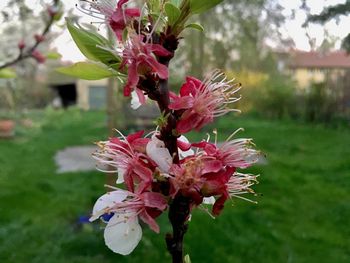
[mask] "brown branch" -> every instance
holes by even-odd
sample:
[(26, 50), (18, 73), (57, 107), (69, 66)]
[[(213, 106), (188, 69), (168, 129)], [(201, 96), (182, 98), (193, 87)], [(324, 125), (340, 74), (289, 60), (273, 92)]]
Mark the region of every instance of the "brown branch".
[[(183, 244), (184, 236), (187, 230), (188, 226), (186, 223), (190, 213), (190, 199), (179, 194), (178, 193), (169, 207), (169, 212), (168, 216), (169, 220), (172, 225), (173, 232), (172, 234), (168, 233), (166, 236), (166, 240), (167, 248), (172, 257), (172, 263), (183, 263)], [(165, 144), (170, 153), (173, 157), (173, 164), (179, 164), (179, 157), (177, 143), (178, 135), (174, 132), (176, 129), (177, 119), (172, 110), (169, 109), (170, 99), (169, 93), (168, 80), (160, 80), (159, 83), (158, 89), (154, 90), (151, 96), (156, 100), (163, 115), (167, 117), (167, 122), (165, 126), (160, 129), (160, 138)], [(176, 41), (173, 46), (167, 41), (161, 44), (166, 48), (174, 54), (174, 53), (177, 48), (178, 41), (176, 37), (170, 36), (170, 42)], [(159, 59), (159, 62), (169, 67), (169, 63), (173, 56), (166, 58)]]
[(169, 213), (169, 219), (172, 225), (173, 230), (173, 234), (166, 234), (166, 241), (168, 250), (172, 257), (172, 263), (183, 263), (183, 257), (184, 259), (183, 250), (183, 244), (184, 236), (187, 231), (188, 227), (187, 221), (189, 216), (190, 211), (189, 202), (190, 204), (190, 199), (183, 196), (180, 194), (175, 197), (175, 198), (170, 206)]
[[(169, 253), (171, 254), (173, 263), (183, 263), (183, 244), (184, 236), (187, 230), (188, 226), (186, 223), (188, 219), (190, 211), (190, 199), (179, 194), (178, 194), (170, 205), (168, 217), (171, 224), (172, 224), (173, 234), (168, 233), (166, 236), (166, 242)], [(157, 101), (160, 109), (164, 116), (167, 116), (167, 124), (160, 130), (160, 139), (164, 141), (165, 145), (173, 157), (173, 163), (179, 163), (179, 159), (177, 143), (177, 137), (173, 132), (176, 128), (176, 118), (173, 113), (168, 107), (170, 102), (169, 95), (168, 80), (161, 80), (159, 86), (159, 96)]]
[[(25, 51), (21, 50), (17, 57), (10, 61), (0, 66), (0, 70), (16, 64), (26, 59), (33, 57), (32, 54), (33, 51), (43, 42), (37, 39), (33, 45), (29, 49), (28, 47)], [(50, 15), (50, 17), (46, 25), (41, 34), (41, 36), (46, 36), (49, 32), (51, 28), (54, 23), (55, 19), (55, 15)], [(54, 5), (53, 3), (52, 8), (58, 8), (59, 2), (61, 0), (54, 0)]]

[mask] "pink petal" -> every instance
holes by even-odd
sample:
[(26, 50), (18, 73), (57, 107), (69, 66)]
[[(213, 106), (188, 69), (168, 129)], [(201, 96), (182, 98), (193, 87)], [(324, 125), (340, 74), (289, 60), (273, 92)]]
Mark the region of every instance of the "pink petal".
[(127, 169), (129, 170), (124, 173), (124, 182), (128, 191), (133, 192), (134, 192), (134, 182), (130, 169)]
[(146, 98), (142, 90), (141, 90), (137, 88), (135, 89), (138, 96), (139, 100), (141, 104), (145, 104), (146, 100)]
[(139, 77), (137, 71), (137, 65), (134, 63), (133, 63), (129, 66), (128, 71), (128, 79), (127, 83), (124, 88), (124, 96), (128, 97), (129, 96), (131, 95), (131, 91), (134, 89), (137, 84), (139, 80)]
[(120, 7), (121, 9), (123, 5), (129, 1), (130, 0), (119, 0), (118, 5), (117, 3), (118, 10)]
[(151, 51), (157, 56), (163, 57), (164, 56), (170, 56), (172, 53), (166, 49), (162, 46), (158, 44), (150, 44), (151, 48)]
[(196, 78), (191, 76), (187, 76), (186, 79), (187, 82), (191, 82), (196, 86), (194, 87), (198, 88), (203, 84), (202, 81)]
[(217, 150), (217, 149), (216, 145), (215, 145), (211, 143), (205, 142), (207, 141), (201, 141), (203, 142), (196, 143), (192, 143), (192, 146), (195, 147), (200, 148), (205, 150), (205, 151), (208, 155), (212, 155), (216, 154)]
[(204, 164), (203, 170), (203, 174), (208, 173), (215, 173), (219, 171), (223, 168), (223, 163), (221, 161), (217, 160), (208, 160), (210, 161), (205, 161)]
[(162, 194), (153, 192), (146, 192), (142, 194), (142, 198), (145, 204), (145, 206), (153, 208), (156, 208), (162, 211), (166, 209), (167, 207), (167, 203)]
[(159, 233), (160, 231), (159, 226), (155, 220), (146, 212), (146, 210), (142, 211), (144, 212), (141, 212), (139, 216), (141, 220), (145, 222), (145, 223), (149, 225), (149, 226), (154, 232)]
[(154, 58), (151, 56), (147, 56), (149, 57), (145, 58), (145, 62), (151, 67), (154, 73), (157, 73), (158, 77), (162, 79), (167, 79), (168, 77), (168, 67), (160, 63)]
[(141, 14), (140, 9), (136, 8), (128, 8), (126, 9), (125, 10), (125, 16), (132, 18), (133, 17), (139, 17)]
[(194, 98), (189, 96), (185, 96), (175, 99), (169, 106), (169, 108), (174, 110), (187, 109), (192, 108), (194, 104)]
[(180, 90), (180, 95), (183, 96), (189, 95), (192, 94), (192, 95), (196, 94), (197, 91), (195, 90), (198, 88), (202, 85), (202, 82), (199, 80), (193, 77), (188, 76), (187, 78), (186, 76), (186, 81), (183, 85)]
[(139, 178), (143, 181), (147, 183), (150, 183), (152, 180), (152, 171), (147, 167), (139, 161), (138, 161), (134, 163), (132, 168), (134, 173), (139, 176)]
[(171, 99), (177, 99), (178, 98), (177, 94), (171, 91), (169, 91), (169, 95)]
[(137, 139), (134, 139), (136, 140), (132, 141), (131, 145), (132, 147), (135, 151), (145, 153), (147, 144), (149, 143), (150, 139), (148, 138), (141, 138)]
[(204, 149), (206, 153), (210, 155), (211, 154), (215, 154), (217, 152), (217, 148), (214, 144), (208, 143), (206, 144)]
[(117, 9), (117, 10), (113, 12), (112, 16), (110, 18), (110, 23), (112, 23), (118, 27), (123, 26), (123, 27), (127, 26), (125, 24), (123, 13), (124, 12), (120, 9)]
[(191, 146), (192, 146), (191, 143), (183, 141), (179, 139), (177, 141), (177, 145), (182, 151), (186, 151), (190, 150)]
[(126, 138), (129, 143), (132, 143), (133, 141), (142, 137), (144, 133), (144, 130), (140, 130), (142, 131), (139, 131), (135, 133), (128, 135)]
[(228, 193), (226, 192), (219, 198), (218, 198), (213, 206), (213, 207), (212, 211), (214, 215), (218, 216), (220, 214), (224, 207), (224, 204), (229, 197)]
[(201, 117), (196, 113), (190, 110), (187, 110), (182, 116), (180, 120), (177, 124), (176, 128), (178, 132), (182, 133), (186, 133), (196, 128), (198, 123), (201, 121)]

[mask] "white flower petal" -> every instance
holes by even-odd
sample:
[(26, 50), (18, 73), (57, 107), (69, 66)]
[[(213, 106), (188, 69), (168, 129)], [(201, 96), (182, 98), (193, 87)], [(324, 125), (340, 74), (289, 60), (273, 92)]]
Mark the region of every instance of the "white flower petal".
[(194, 155), (194, 151), (191, 149), (187, 151), (182, 151), (180, 148), (179, 150), (179, 155), (181, 160), (189, 156)]
[(135, 110), (137, 109), (142, 105), (140, 101), (136, 91), (132, 91), (131, 96), (131, 108)]
[(203, 204), (214, 205), (215, 201), (216, 201), (214, 197), (212, 196), (210, 197), (204, 197), (203, 200), (202, 204), (203, 202)]
[(183, 135), (182, 135), (177, 139), (179, 140), (186, 143), (190, 143), (188, 139)]
[(128, 192), (124, 190), (119, 190), (115, 191), (109, 192), (100, 197), (96, 202), (93, 208), (92, 217), (89, 219), (91, 222), (97, 219), (107, 212), (108, 208), (112, 207), (115, 203), (119, 203), (123, 201), (128, 195)]
[(142, 230), (138, 222), (138, 218), (130, 219), (127, 214), (119, 215), (115, 214), (110, 220), (108, 224), (105, 229), (104, 234), (105, 243), (109, 249), (116, 253), (123, 255), (127, 255), (131, 253), (135, 248), (138, 244), (142, 237)]
[(116, 183), (119, 184), (124, 183), (124, 175), (126, 171), (124, 171), (126, 170), (122, 168), (118, 168), (117, 173), (118, 173), (118, 177)]
[(158, 165), (159, 169), (163, 172), (168, 172), (172, 164), (172, 157), (169, 152), (167, 148), (165, 148), (164, 142), (153, 136), (150, 142), (147, 144), (146, 149), (147, 155)]
[[(182, 151), (179, 147), (178, 152), (179, 150), (179, 156), (181, 160), (189, 156), (194, 155), (194, 151), (191, 149), (190, 149), (187, 151)], [(189, 143), (189, 140), (183, 135), (179, 137), (178, 140), (183, 141), (181, 142)]]

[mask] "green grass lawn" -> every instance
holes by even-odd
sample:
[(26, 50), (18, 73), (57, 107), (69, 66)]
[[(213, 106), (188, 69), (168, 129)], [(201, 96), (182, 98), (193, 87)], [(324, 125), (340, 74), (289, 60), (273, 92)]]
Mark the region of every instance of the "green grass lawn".
[[(239, 118), (230, 116), (219, 121), (217, 126), (221, 140), (240, 126), (247, 130), (239, 136), (254, 138), (255, 144), (267, 154), (268, 165), (254, 167), (250, 172), (261, 174), (260, 183), (254, 189), (262, 195), (257, 197), (258, 205), (235, 199), (232, 207), (228, 204), (222, 215), (213, 221), (205, 212), (197, 211), (193, 214), (186, 240), (185, 249), (191, 256), (192, 262), (273, 263), (343, 263), (350, 263), (350, 146), (350, 130), (345, 128), (334, 130), (289, 122), (259, 120), (252, 118)], [(170, 229), (165, 216), (160, 218), (161, 234), (156, 234), (145, 228), (143, 238), (136, 250), (128, 257), (117, 256), (106, 248), (103, 242), (103, 228), (77, 224), (78, 216), (88, 214), (96, 198), (104, 192), (105, 175), (96, 171), (76, 173), (55, 174), (54, 154), (65, 147), (90, 144), (105, 137), (105, 116), (100, 112), (81, 113), (75, 109), (68, 112), (50, 112), (33, 114), (34, 123), (40, 123), (29, 130), (21, 128), (15, 140), (0, 142), (0, 262), (56, 263), (61, 262), (77, 263), (148, 262), (170, 262), (164, 243), (164, 236)], [(200, 138), (195, 133), (191, 138)]]

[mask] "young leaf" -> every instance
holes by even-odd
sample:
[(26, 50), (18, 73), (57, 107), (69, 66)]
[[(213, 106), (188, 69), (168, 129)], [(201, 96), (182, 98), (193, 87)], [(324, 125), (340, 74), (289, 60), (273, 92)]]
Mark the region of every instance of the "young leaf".
[(150, 13), (157, 14), (159, 15), (160, 11), (160, 9), (161, 5), (160, 0), (148, 0), (147, 3), (148, 8), (150, 11)]
[(0, 71), (0, 79), (6, 79), (15, 78), (16, 76), (16, 72), (13, 70), (9, 68), (5, 68), (1, 70)]
[(190, 256), (187, 254), (184, 258), (184, 262), (187, 263), (191, 263)]
[(61, 67), (56, 69), (56, 71), (61, 73), (67, 75), (82, 79), (89, 80), (98, 80), (106, 78), (117, 75), (117, 73), (112, 70), (109, 69), (105, 66), (101, 64), (94, 63), (88, 62), (79, 62), (67, 67)]
[(63, 56), (57, 52), (53, 51), (50, 52), (46, 53), (45, 56), (48, 60), (49, 59), (56, 60), (61, 58)]
[(100, 47), (110, 47), (108, 40), (101, 36), (93, 33), (81, 28), (76, 27), (70, 20), (67, 20), (67, 26), (70, 33), (73, 39), (80, 50), (87, 58), (92, 60), (101, 62), (107, 65), (113, 64), (119, 62), (120, 58), (115, 56), (113, 53), (106, 50)]
[(190, 28), (198, 30), (202, 32), (204, 31), (204, 30), (203, 26), (197, 23), (193, 23), (186, 25), (185, 28)]
[(181, 14), (181, 11), (174, 5), (168, 2), (169, 3), (166, 3), (164, 8), (168, 18), (169, 25), (174, 25), (176, 21), (177, 21)]
[(222, 0), (190, 0), (190, 4), (191, 12), (195, 14), (199, 14), (204, 12), (214, 7), (224, 1)]
[(171, 0), (170, 3), (177, 7), (180, 7), (180, 5), (182, 1), (183, 0)]

